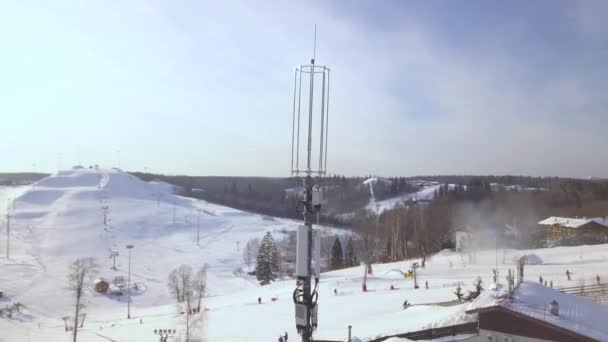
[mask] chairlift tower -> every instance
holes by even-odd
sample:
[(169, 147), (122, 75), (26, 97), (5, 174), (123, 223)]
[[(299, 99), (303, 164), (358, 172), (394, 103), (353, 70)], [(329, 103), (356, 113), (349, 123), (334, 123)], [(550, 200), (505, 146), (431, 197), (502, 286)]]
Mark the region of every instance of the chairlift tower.
[(111, 269), (115, 271), (117, 270), (116, 265), (116, 257), (119, 256), (119, 252), (118, 251), (114, 251), (110, 250), (110, 254), (109, 258), (112, 258), (113, 260), (113, 265)]
[[(296, 211), (303, 216), (304, 226), (299, 226), (297, 232), (296, 273), (298, 284), (293, 294), (295, 310), (296, 327), (304, 342), (312, 341), (313, 330), (317, 327), (318, 297), (318, 288), (320, 272), (320, 234), (316, 229), (313, 235), (313, 215), (321, 210), (322, 194), (320, 188), (314, 184), (313, 176), (323, 177), (326, 173), (329, 106), (329, 88), (330, 70), (327, 66), (315, 64), (316, 44), (316, 25), (315, 27), (315, 48), (313, 52), (313, 57), (308, 65), (302, 65), (295, 67), (292, 121), (292, 138), (291, 171), (292, 176), (303, 176), (304, 199), (299, 202)], [(306, 153), (305, 159), (301, 161), (300, 150), (305, 148), (302, 154)], [(313, 146), (313, 136), (318, 138), (318, 146)], [(315, 269), (313, 269), (313, 244), (314, 248)], [(315, 278), (314, 289), (312, 285), (312, 277), (314, 273)], [(321, 97), (320, 102), (315, 102), (316, 95)], [(320, 88), (315, 89), (316, 82), (320, 82)], [(306, 140), (299, 138), (307, 133)], [(313, 162), (313, 158), (318, 158), (318, 163)], [(318, 148), (318, 154), (312, 151)]]

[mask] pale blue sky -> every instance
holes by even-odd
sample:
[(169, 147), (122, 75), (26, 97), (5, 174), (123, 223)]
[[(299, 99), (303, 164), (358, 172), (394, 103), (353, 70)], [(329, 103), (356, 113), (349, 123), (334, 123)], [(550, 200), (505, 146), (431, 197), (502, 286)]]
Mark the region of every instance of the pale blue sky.
[(332, 1), (306, 2), (206, 1), (6, 1), (0, 2), (0, 112), (2, 127), (0, 138), (0, 171), (55, 171), (78, 163), (114, 166), (120, 161), (121, 168), (176, 174), (285, 176), (289, 174), (293, 66), (307, 63), (311, 56), (313, 23), (318, 25), (317, 62), (332, 67), (329, 172), (351, 175), (480, 174), (512, 174), (578, 176), (608, 176), (607, 96), (608, 62), (608, 1)]

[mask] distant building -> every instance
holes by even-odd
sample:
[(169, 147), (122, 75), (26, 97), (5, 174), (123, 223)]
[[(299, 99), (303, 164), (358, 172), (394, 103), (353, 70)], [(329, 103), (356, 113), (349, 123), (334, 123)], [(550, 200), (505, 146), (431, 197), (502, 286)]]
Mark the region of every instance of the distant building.
[(474, 242), (473, 239), (473, 235), (470, 231), (466, 230), (455, 230), (453, 233), (453, 239), (455, 242), (455, 250), (458, 252), (467, 252), (471, 251)]
[(608, 236), (608, 217), (588, 218), (579, 218), (557, 217), (553, 216), (538, 222), (539, 225), (543, 226), (550, 237), (555, 238), (566, 236), (569, 237), (579, 237)]
[(532, 342), (555, 341), (559, 342), (598, 341), (608, 341), (608, 325), (606, 319), (608, 315), (608, 307), (593, 303), (579, 297), (569, 295), (536, 283), (523, 282), (516, 287), (511, 296), (505, 288), (500, 288), (483, 292), (468, 308), (467, 313), (478, 315), (479, 341), (504, 342)]

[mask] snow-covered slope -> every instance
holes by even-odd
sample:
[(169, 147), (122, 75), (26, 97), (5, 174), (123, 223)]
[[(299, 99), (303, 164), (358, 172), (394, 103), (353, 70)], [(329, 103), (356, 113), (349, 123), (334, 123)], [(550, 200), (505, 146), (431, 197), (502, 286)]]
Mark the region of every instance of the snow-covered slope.
[[(68, 294), (66, 276), (69, 264), (79, 257), (94, 257), (99, 264), (100, 276), (110, 279), (121, 275), (126, 277), (127, 263), (126, 244), (135, 244), (132, 254), (132, 278), (146, 291), (132, 299), (134, 311), (173, 303), (165, 286), (169, 271), (182, 263), (198, 267), (207, 262), (211, 267), (209, 271), (209, 295), (216, 296), (258, 287), (251, 277), (236, 277), (232, 274), (235, 268), (241, 266), (242, 252), (237, 250), (237, 242), (243, 247), (250, 238), (261, 237), (266, 230), (280, 235), (280, 231), (296, 229), (298, 222), (265, 217), (174, 195), (170, 185), (160, 182), (148, 183), (119, 170), (77, 169), (58, 173), (37, 182), (23, 191), (11, 208), (11, 259), (1, 259), (0, 287), (11, 302), (22, 302), (31, 312), (32, 320), (46, 327), (62, 324), (60, 318), (71, 313), (71, 299)], [(102, 295), (91, 295), (89, 300), (87, 311), (91, 319), (105, 315), (121, 317), (125, 307), (125, 301)], [(27, 324), (14, 326), (11, 322), (13, 340), (18, 341), (27, 330)], [(118, 271), (111, 271), (110, 249), (119, 252)], [(200, 208), (200, 247), (196, 246), (197, 221)], [(104, 207), (107, 207), (107, 224), (104, 224)], [(7, 189), (3, 196), (13, 193)], [(0, 325), (7, 323), (0, 319)]]
[[(7, 298), (0, 299), (0, 308), (12, 302), (21, 302), (27, 306), (19, 320), (0, 318), (0, 341), (67, 341), (61, 318), (72, 313), (72, 300), (68, 293), (66, 277), (69, 264), (78, 257), (95, 257), (100, 265), (100, 275), (110, 280), (115, 276), (126, 276), (127, 264), (126, 244), (135, 244), (132, 254), (132, 281), (140, 284), (140, 291), (132, 297), (132, 320), (126, 320), (126, 298), (114, 298), (90, 292), (86, 298), (87, 318), (78, 341), (106, 342), (158, 341), (153, 329), (180, 329), (175, 307), (166, 287), (167, 274), (180, 263), (197, 267), (209, 263), (209, 297), (205, 299), (203, 335), (205, 341), (277, 341), (278, 335), (287, 331), (292, 341), (297, 339), (294, 322), (294, 309), (291, 297), (296, 281), (286, 279), (261, 288), (252, 276), (233, 274), (233, 270), (242, 266), (241, 250), (237, 250), (237, 241), (242, 247), (249, 238), (260, 237), (266, 230), (278, 234), (284, 229), (293, 230), (300, 222), (265, 217), (174, 195), (166, 183), (147, 183), (118, 170), (82, 169), (62, 172), (40, 181), (27, 189), (17, 200), (12, 214), (11, 259), (0, 258), (0, 287)], [(566, 247), (530, 251), (480, 252), (476, 264), (468, 263), (461, 255), (444, 251), (428, 260), (426, 268), (418, 271), (421, 289), (413, 289), (413, 279), (403, 277), (413, 260), (373, 266), (374, 274), (368, 277), (368, 292), (361, 292), (363, 266), (325, 273), (321, 277), (319, 307), (319, 327), (314, 337), (335, 340), (345, 339), (348, 325), (353, 325), (353, 333), (363, 339), (473, 319), (463, 314), (467, 304), (451, 306), (437, 303), (454, 301), (453, 290), (460, 283), (465, 291), (472, 288), (473, 281), (478, 275), (489, 285), (496, 260), (503, 279), (515, 256), (534, 253), (542, 259), (543, 264), (527, 266), (526, 275), (532, 282), (541, 275), (556, 286), (575, 285), (582, 281), (592, 282), (598, 272), (608, 269), (607, 245), (596, 246)], [(109, 248), (120, 252), (117, 271), (110, 270)], [(201, 209), (201, 247), (196, 247), (197, 209)], [(103, 224), (103, 206), (109, 207), (108, 224)], [(406, 299), (415, 305), (405, 310), (400, 305)], [(567, 282), (565, 269), (572, 271), (574, 280)], [(608, 274), (600, 273), (601, 279), (608, 279)], [(256, 304), (259, 296), (264, 304)]]
[[(420, 186), (421, 189), (416, 192), (398, 196), (378, 201), (376, 201), (374, 195), (370, 193), (370, 202), (366, 207), (366, 209), (375, 213), (380, 213), (384, 211), (404, 204), (410, 201), (422, 201), (424, 202), (433, 200), (434, 196), (441, 186), (441, 184), (434, 182), (421, 182), (411, 181)], [(451, 190), (457, 185), (452, 184), (448, 184), (448, 189)]]

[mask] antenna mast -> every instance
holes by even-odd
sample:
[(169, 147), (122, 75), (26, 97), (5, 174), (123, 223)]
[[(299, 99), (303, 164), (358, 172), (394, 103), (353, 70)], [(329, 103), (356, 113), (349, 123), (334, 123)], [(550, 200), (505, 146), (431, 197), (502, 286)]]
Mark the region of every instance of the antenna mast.
[[(316, 53), (316, 26), (315, 24), (313, 43), (313, 56), (309, 65), (301, 65), (295, 68), (293, 109), (292, 116), (292, 139), (291, 172), (293, 177), (303, 175), (304, 199), (299, 202), (296, 209), (303, 217), (305, 226), (299, 226), (297, 233), (297, 247), (296, 274), (298, 278), (298, 284), (293, 294), (295, 306), (296, 326), (304, 342), (312, 341), (312, 334), (318, 324), (317, 319), (318, 307), (317, 302), (320, 271), (320, 233), (312, 227), (313, 213), (318, 215), (322, 204), (322, 194), (318, 185), (314, 185), (312, 176), (315, 174), (320, 177), (326, 175), (329, 104), (329, 86), (330, 70), (327, 66), (315, 65)], [(306, 169), (300, 169), (300, 128), (302, 124), (308, 126), (306, 150)], [(318, 163), (314, 166), (313, 155), (313, 133), (318, 135)], [(302, 103), (308, 101), (308, 120), (302, 123)], [(316, 89), (316, 94), (321, 96), (320, 102), (315, 105), (315, 81), (322, 83), (320, 89)], [(309, 82), (308, 89), (304, 89), (304, 100), (302, 93), (302, 79)], [(317, 132), (314, 128), (315, 118), (320, 126)], [(314, 274), (314, 289), (311, 283)], [(308, 99), (306, 99), (306, 90), (308, 90)]]

